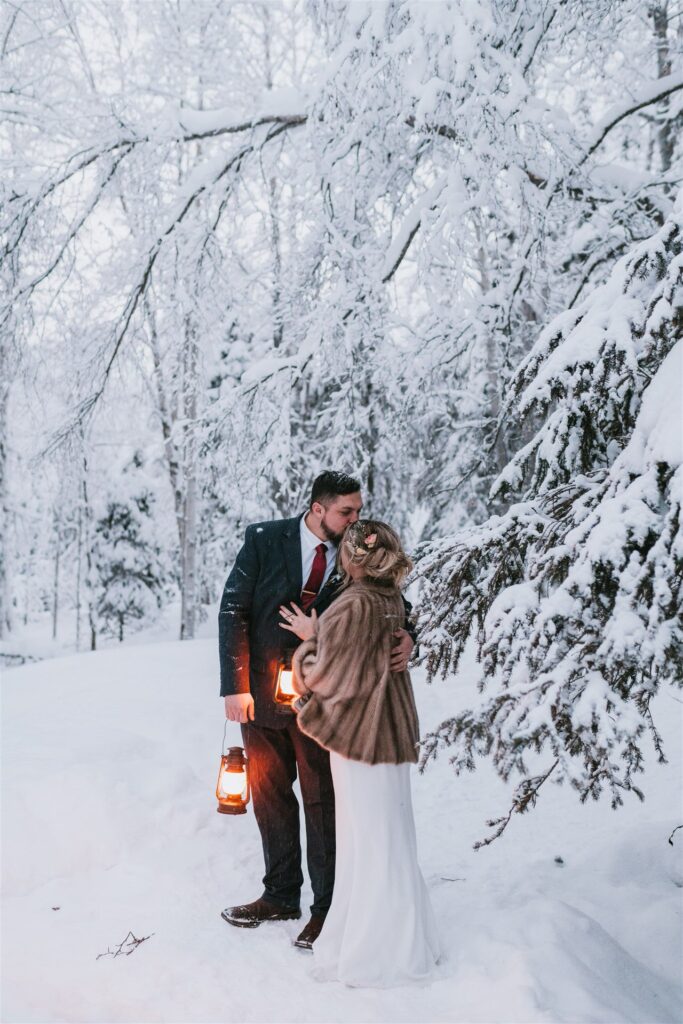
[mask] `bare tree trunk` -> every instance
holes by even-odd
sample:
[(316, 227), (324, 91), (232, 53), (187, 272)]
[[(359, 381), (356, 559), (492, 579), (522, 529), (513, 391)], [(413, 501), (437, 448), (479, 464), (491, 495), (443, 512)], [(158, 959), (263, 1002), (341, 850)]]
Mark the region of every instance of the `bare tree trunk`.
[[(672, 73), (672, 64), (668, 35), (669, 23), (668, 0), (661, 2), (651, 3), (649, 11), (653, 21), (657, 62), (657, 78), (664, 78)], [(656, 119), (659, 124), (656, 135), (660, 158), (661, 169), (664, 173), (669, 171), (673, 161), (675, 137), (675, 124), (670, 115), (670, 101), (667, 97), (659, 106)]]
[(60, 564), (61, 548), (61, 533), (57, 516), (54, 520), (57, 544), (54, 565), (53, 592), (52, 640), (56, 640), (58, 629), (59, 595)]
[(171, 407), (163, 371), (162, 358), (153, 310), (146, 304), (149, 329), (149, 341), (152, 357), (157, 405), (163, 439), (166, 462), (173, 496), (179, 546), (181, 606), (180, 639), (192, 639), (195, 634), (197, 606), (196, 556), (197, 552), (197, 498), (196, 447), (195, 435), (198, 400), (197, 392), (198, 386), (199, 355), (195, 329), (189, 316), (186, 318), (178, 392), (182, 407), (182, 446), (179, 450), (173, 431), (178, 419), (178, 411)]
[[(181, 403), (183, 420), (182, 451), (183, 480), (184, 486), (181, 537), (181, 612), (180, 640), (194, 639), (198, 613), (197, 557), (198, 539), (197, 421), (199, 402), (199, 383), (200, 355), (198, 343), (198, 328), (193, 313), (189, 312), (185, 318), (182, 358), (182, 380)], [(204, 108), (203, 78), (199, 71), (196, 84), (196, 102), (198, 110)], [(202, 255), (196, 268), (195, 295), (201, 278)], [(201, 161), (203, 149), (200, 142), (196, 147), (196, 158)], [(200, 30), (201, 38), (206, 30), (206, 24)]]
[(10, 514), (7, 481), (7, 416), (9, 396), (9, 381), (7, 353), (4, 340), (0, 338), (0, 539), (0, 639), (4, 638), (12, 629), (9, 589), (8, 556), (10, 533)]
[(167, 394), (167, 389), (163, 371), (161, 354), (156, 327), (156, 320), (147, 297), (145, 297), (145, 307), (149, 331), (149, 340), (153, 363), (153, 369), (158, 411), (164, 444), (164, 450), (174, 502), (174, 506), (180, 549), (182, 547), (184, 503), (180, 469), (180, 456), (173, 437), (174, 417)]
[(187, 488), (185, 505), (186, 525), (185, 545), (182, 554), (182, 583), (180, 639), (194, 639), (197, 613), (196, 558), (197, 537), (196, 524), (197, 501), (196, 496), (196, 477), (193, 470), (187, 480)]
[(183, 368), (184, 417), (183, 460), (185, 486), (181, 557), (182, 580), (181, 593), (181, 620), (180, 639), (193, 639), (195, 634), (197, 603), (196, 555), (197, 551), (197, 498), (196, 437), (198, 356), (196, 330), (188, 316), (186, 323)]
[(97, 646), (97, 622), (93, 603), (92, 582), (92, 573), (93, 569), (90, 536), (90, 529), (92, 518), (87, 485), (88, 465), (86, 455), (83, 451), (82, 460), (82, 466), (83, 474), (82, 478), (83, 516), (85, 528), (85, 540), (84, 544), (86, 561), (87, 575), (88, 612), (90, 630), (90, 648), (93, 652)]
[[(485, 369), (488, 406), (486, 412), (494, 425), (498, 422), (501, 405), (501, 395), (500, 390), (502, 381), (501, 366), (501, 354), (499, 349), (500, 339), (496, 334), (493, 325), (489, 322), (487, 329), (485, 347)], [(478, 238), (480, 242), (477, 261), (480, 278), (480, 286), (483, 294), (487, 293), (491, 287), (486, 251), (483, 241), (483, 230), (481, 224), (477, 218), (476, 225)], [(495, 443), (494, 454), (495, 471), (500, 472), (507, 462), (507, 452), (502, 430), (498, 431)]]
[(272, 297), (273, 335), (273, 344), (276, 349), (280, 347), (283, 341), (284, 329), (282, 306), (282, 282), (280, 232), (280, 207), (276, 179), (271, 177), (269, 183), (269, 198), (271, 229), (271, 241), (273, 249), (273, 293)]
[[(283, 314), (281, 307), (282, 283), (282, 267), (280, 233), (280, 203), (276, 177), (270, 176), (268, 183), (270, 223), (271, 233), (271, 241), (273, 256), (273, 280), (272, 303), (273, 331), (273, 345), (277, 350), (282, 344), (284, 332)], [(272, 90), (274, 84), (271, 48), (272, 29), (271, 20), (271, 11), (266, 3), (261, 7), (264, 29), (265, 86), (268, 91)]]
[(77, 549), (76, 572), (76, 588), (75, 601), (76, 623), (76, 634), (75, 638), (76, 650), (80, 651), (81, 615), (81, 585), (82, 563), (83, 533), (83, 510), (79, 504), (77, 522)]

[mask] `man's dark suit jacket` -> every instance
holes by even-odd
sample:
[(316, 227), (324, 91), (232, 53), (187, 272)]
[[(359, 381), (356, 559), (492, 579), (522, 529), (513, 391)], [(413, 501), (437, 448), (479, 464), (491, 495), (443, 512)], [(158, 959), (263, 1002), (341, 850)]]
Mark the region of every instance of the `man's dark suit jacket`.
[[(282, 729), (295, 713), (288, 708), (281, 709), (273, 699), (279, 663), (282, 657), (296, 648), (301, 641), (295, 635), (281, 628), (280, 606), (294, 601), (300, 605), (302, 585), (300, 526), (301, 515), (290, 519), (254, 524), (247, 528), (244, 542), (225, 585), (219, 613), (220, 696), (251, 692), (254, 699), (254, 724)], [(320, 616), (339, 592), (341, 580), (334, 571), (311, 605)], [(407, 614), (411, 606), (405, 601)]]

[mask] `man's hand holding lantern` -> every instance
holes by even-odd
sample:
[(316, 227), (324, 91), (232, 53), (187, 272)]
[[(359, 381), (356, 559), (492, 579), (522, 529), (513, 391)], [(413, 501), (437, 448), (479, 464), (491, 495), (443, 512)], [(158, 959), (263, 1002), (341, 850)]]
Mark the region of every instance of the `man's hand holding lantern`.
[(254, 717), (254, 701), (250, 692), (224, 696), (225, 706), (225, 715), (228, 720), (245, 724), (249, 721), (253, 721)]

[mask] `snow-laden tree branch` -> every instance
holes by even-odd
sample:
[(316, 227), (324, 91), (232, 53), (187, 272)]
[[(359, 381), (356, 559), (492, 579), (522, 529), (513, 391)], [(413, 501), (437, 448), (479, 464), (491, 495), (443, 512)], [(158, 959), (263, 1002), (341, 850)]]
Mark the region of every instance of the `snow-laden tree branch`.
[[(425, 739), (422, 767), (445, 745), (452, 748), (455, 771), (473, 768), (476, 757), (490, 756), (503, 779), (521, 775), (520, 795), (537, 792), (528, 763), (543, 753), (553, 761), (553, 778), (569, 781), (582, 800), (608, 792), (615, 807), (627, 790), (642, 795), (634, 779), (643, 766), (642, 737), (648, 732), (659, 757), (665, 757), (649, 703), (661, 685), (683, 683), (683, 631), (679, 614), (683, 599), (683, 415), (680, 383), (683, 371), (683, 192), (662, 229), (618, 263), (609, 280), (572, 312), (560, 315), (547, 327), (513, 379), (512, 388), (520, 415), (534, 407), (543, 419), (542, 426), (502, 472), (492, 489), (508, 488), (521, 493), (522, 500), (480, 527), (428, 546), (417, 567), (423, 586), (420, 626), (423, 657), (431, 674), (457, 666), (468, 638), (474, 631), (484, 671), (482, 706), (456, 715)], [(513, 810), (524, 811), (529, 801), (515, 798)], [(493, 821), (499, 836), (510, 816)]]
[(677, 92), (683, 90), (683, 73), (679, 72), (658, 79), (642, 90), (632, 99), (617, 105), (610, 110), (595, 127), (592, 137), (581, 160), (582, 163), (589, 158), (602, 143), (608, 134), (621, 122), (626, 118), (648, 106), (658, 103)]
[[(362, 475), (368, 499), (411, 538), (451, 536), (461, 525), (499, 520), (508, 538), (509, 489), (490, 484), (527, 451), (521, 475), (532, 473), (541, 419), (553, 413), (537, 401), (519, 414), (511, 381), (544, 329), (564, 309), (568, 323), (623, 256), (661, 227), (671, 210), (673, 189), (681, 176), (679, 65), (674, 19), (659, 17), (652, 29), (637, 0), (552, 3), (540, 0), (341, 2), (191, 5), (149, 0), (143, 6), (46, 0), (37, 7), (19, 8), (1, 32), (9, 86), (2, 156), (3, 335), (23, 356), (11, 399), (40, 394), (48, 407), (28, 435), (35, 451), (86, 433), (107, 451), (138, 442), (161, 472), (154, 516), (172, 544), (185, 607), (210, 603), (216, 585), (211, 567), (225, 562), (245, 521), (298, 509), (316, 470), (336, 463)], [(80, 457), (67, 504), (80, 509), (81, 565), (93, 556), (86, 536), (104, 476), (89, 452), (87, 502)], [(63, 558), (65, 524), (46, 499), (42, 508), (52, 558)], [(516, 500), (519, 533), (550, 522), (554, 512)], [(524, 551), (504, 569), (510, 586), (524, 578)], [(582, 483), (560, 469), (557, 483), (578, 500)], [(596, 150), (595, 111), (611, 110)], [(30, 561), (28, 534), (15, 542), (25, 565)], [(503, 540), (488, 537), (487, 559)], [(597, 487), (598, 469), (583, 473)]]

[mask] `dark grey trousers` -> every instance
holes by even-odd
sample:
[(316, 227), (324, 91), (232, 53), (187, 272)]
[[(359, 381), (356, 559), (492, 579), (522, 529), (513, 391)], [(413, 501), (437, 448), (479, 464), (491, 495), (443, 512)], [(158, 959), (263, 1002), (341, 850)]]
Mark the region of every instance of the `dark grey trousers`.
[(334, 791), (327, 751), (298, 729), (293, 714), (283, 729), (270, 728), (249, 723), (241, 727), (247, 757), (253, 806), (262, 841), (265, 865), (263, 897), (283, 907), (299, 907), (303, 881), (300, 833), (299, 804), (292, 787), (298, 773), (305, 819), (307, 847), (307, 864), (313, 892), (312, 913), (325, 914), (330, 906), (334, 882), (335, 858), (335, 818)]

